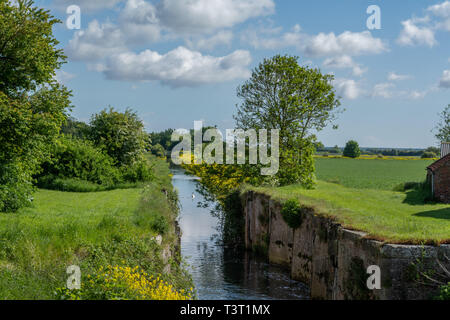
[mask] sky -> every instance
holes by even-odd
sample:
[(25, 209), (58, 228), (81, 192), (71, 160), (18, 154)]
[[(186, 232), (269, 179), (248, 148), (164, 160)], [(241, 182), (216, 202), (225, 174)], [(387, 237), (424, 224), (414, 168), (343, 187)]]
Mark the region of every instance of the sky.
[[(281, 53), (298, 56), (300, 64), (335, 76), (334, 86), (341, 99), (343, 110), (337, 121), (338, 129), (327, 128), (317, 134), (318, 139), (328, 146), (344, 146), (349, 139), (357, 140), (362, 147), (424, 148), (438, 144), (432, 131), (439, 119), (438, 115), (450, 102), (450, 1), (332, 0), (153, 0), (37, 0), (35, 5), (50, 9), (52, 14), (64, 22), (53, 29), (69, 61), (57, 73), (57, 79), (73, 91), (73, 117), (89, 122), (91, 115), (109, 106), (122, 111), (129, 107), (136, 111), (145, 124), (147, 131), (159, 131), (169, 128), (192, 128), (195, 121), (202, 120), (207, 125), (216, 125), (223, 130), (234, 127), (233, 115), (240, 101), (236, 96), (236, 88), (250, 77), (252, 69), (265, 59)], [(74, 11), (66, 12), (72, 4), (80, 8), (80, 29), (75, 28), (78, 20), (73, 18)], [(373, 5), (379, 6), (379, 19), (373, 19), (376, 12), (367, 8)]]

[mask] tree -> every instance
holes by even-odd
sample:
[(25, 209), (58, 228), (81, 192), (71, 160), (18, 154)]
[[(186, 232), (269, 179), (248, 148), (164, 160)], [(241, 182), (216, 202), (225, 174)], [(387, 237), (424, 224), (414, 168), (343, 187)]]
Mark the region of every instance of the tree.
[(351, 140), (349, 141), (348, 141), (344, 149), (343, 154), (344, 157), (357, 158), (361, 155), (361, 153), (358, 142), (354, 141), (355, 140)]
[(51, 147), (57, 138), (62, 124), (70, 107), (70, 99), (71, 93), (64, 86), (60, 86), (54, 79), (55, 71), (65, 60), (61, 50), (56, 49), (57, 42), (52, 33), (53, 24), (60, 22), (50, 15), (48, 11), (33, 7), (33, 1), (17, 0), (19, 1), (0, 1), (0, 211), (14, 211), (30, 203), (32, 198), (34, 176), (41, 170), (40, 164), (50, 157)]
[(314, 151), (312, 130), (320, 131), (335, 119), (340, 102), (331, 83), (334, 78), (332, 75), (322, 75), (319, 70), (300, 66), (297, 57), (277, 55), (269, 59), (265, 59), (257, 68), (253, 70), (251, 78), (238, 88), (237, 95), (243, 100), (235, 116), (237, 128), (246, 130), (251, 129), (278, 129), (280, 133), (280, 169), (276, 177), (280, 185), (295, 183), (301, 183), (306, 187), (312, 187), (314, 178), (314, 168), (313, 155)]
[(450, 142), (450, 104), (439, 114), (440, 118), (440, 121), (437, 125), (435, 129), (437, 130), (437, 134), (435, 136), (438, 140), (440, 142)]
[(9, 96), (21, 93), (35, 90), (39, 85), (52, 82), (55, 75), (55, 70), (59, 68), (64, 63), (66, 58), (63, 54), (62, 50), (56, 48), (59, 43), (54, 37), (52, 31), (53, 26), (61, 21), (53, 17), (49, 11), (39, 8), (33, 6), (33, 1), (29, 0), (18, 0), (16, 1), (4, 0), (0, 2), (0, 90)]
[(99, 113), (92, 116), (90, 124), (90, 138), (96, 146), (103, 148), (107, 154), (115, 160), (118, 166), (126, 166), (134, 164), (136, 161), (140, 161), (145, 151), (148, 137), (144, 130), (144, 124), (138, 117), (136, 113), (129, 109), (122, 113), (114, 110), (114, 108), (110, 108), (109, 110), (105, 109)]
[(70, 136), (77, 139), (81, 139), (83, 140), (88, 138), (90, 132), (90, 128), (89, 125), (84, 122), (76, 120), (76, 119), (72, 117), (68, 117), (64, 123), (61, 128), (61, 133), (67, 136)]

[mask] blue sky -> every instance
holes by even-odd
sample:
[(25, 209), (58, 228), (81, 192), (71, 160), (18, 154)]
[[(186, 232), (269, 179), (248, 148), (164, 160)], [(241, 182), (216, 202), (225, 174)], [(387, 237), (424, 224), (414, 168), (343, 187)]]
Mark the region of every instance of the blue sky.
[[(54, 15), (65, 22), (68, 16), (66, 10), (69, 5), (76, 4), (81, 8), (81, 30), (70, 30), (63, 23), (54, 30), (69, 59), (56, 77), (73, 91), (74, 116), (87, 122), (91, 115), (110, 105), (121, 110), (130, 107), (138, 112), (148, 131), (157, 131), (169, 128), (191, 128), (196, 119), (223, 129), (234, 127), (232, 116), (239, 101), (236, 97), (236, 87), (248, 78), (251, 71), (262, 59), (279, 53), (297, 55), (301, 64), (319, 68), (322, 72), (335, 74), (335, 88), (342, 97), (342, 105), (347, 110), (338, 117), (339, 130), (325, 129), (317, 137), (327, 146), (344, 145), (347, 140), (355, 139), (364, 147), (408, 147), (421, 148), (437, 144), (431, 131), (438, 120), (438, 114), (450, 101), (450, 1), (405, 1), (321, 0), (309, 1), (287, 0), (80, 0), (38, 0), (35, 4), (51, 9)], [(381, 29), (368, 30), (366, 22), (370, 15), (366, 13), (368, 6), (377, 4), (381, 11)]]

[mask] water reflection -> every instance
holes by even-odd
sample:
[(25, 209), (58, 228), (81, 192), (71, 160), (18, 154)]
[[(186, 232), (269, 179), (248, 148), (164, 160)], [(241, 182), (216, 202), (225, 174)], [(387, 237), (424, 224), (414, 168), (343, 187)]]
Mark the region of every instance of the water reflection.
[[(247, 252), (240, 252), (222, 247), (218, 238), (217, 226), (220, 220), (211, 214), (210, 209), (197, 205), (205, 200), (196, 190), (196, 178), (185, 175), (182, 170), (173, 170), (173, 184), (178, 190), (181, 204), (180, 223), (183, 234), (181, 242), (182, 254), (190, 266), (190, 271), (196, 287), (199, 299), (232, 300), (263, 299), (307, 299), (309, 295), (309, 290), (304, 284), (290, 279), (288, 273), (281, 269), (270, 265), (265, 260), (256, 257)], [(195, 200), (191, 195), (195, 194)]]

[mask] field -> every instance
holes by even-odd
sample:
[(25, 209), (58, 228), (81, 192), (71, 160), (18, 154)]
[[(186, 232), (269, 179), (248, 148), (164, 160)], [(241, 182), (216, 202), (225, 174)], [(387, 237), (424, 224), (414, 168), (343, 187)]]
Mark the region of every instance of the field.
[(420, 192), (416, 190), (401, 192), (392, 191), (393, 187), (404, 182), (421, 181), (425, 180), (425, 167), (433, 161), (426, 160), (363, 160), (341, 159), (316, 159), (318, 183), (314, 190), (306, 190), (298, 185), (294, 185), (277, 188), (256, 188), (257, 191), (268, 194), (277, 199), (283, 200), (292, 199), (298, 199), (300, 203), (314, 207), (317, 213), (327, 216), (332, 217), (347, 228), (367, 232), (370, 238), (396, 243), (408, 243), (412, 244), (431, 243), (450, 243), (450, 205), (433, 203), (425, 203)]
[(433, 163), (433, 160), (391, 160), (366, 159), (330, 158), (316, 158), (316, 173), (317, 179), (329, 182), (337, 183), (346, 187), (385, 190), (392, 190), (400, 184), (407, 182), (423, 182), (426, 177), (426, 167)]
[[(80, 265), (84, 281), (86, 281), (85, 275), (110, 265), (139, 266), (150, 274), (163, 273), (164, 266), (159, 257), (161, 248), (150, 238), (163, 233), (163, 243), (170, 243), (175, 237), (170, 226), (175, 218), (176, 213), (171, 209), (166, 197), (161, 191), (161, 187), (171, 190), (169, 185), (170, 181), (168, 166), (164, 161), (155, 160), (155, 173), (158, 179), (145, 188), (137, 189), (124, 189), (100, 192), (80, 193), (40, 190), (34, 196), (34, 206), (15, 213), (0, 215), (0, 299), (54, 299), (55, 289), (64, 287), (67, 279), (66, 268), (71, 265)], [(173, 268), (174, 272), (165, 279), (178, 286), (187, 287), (182, 270)]]

